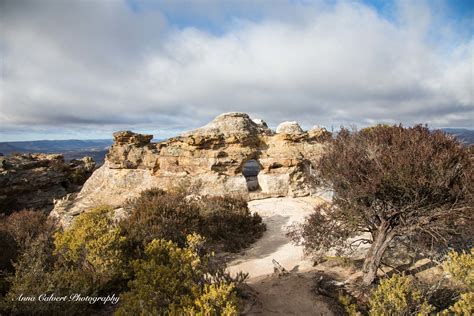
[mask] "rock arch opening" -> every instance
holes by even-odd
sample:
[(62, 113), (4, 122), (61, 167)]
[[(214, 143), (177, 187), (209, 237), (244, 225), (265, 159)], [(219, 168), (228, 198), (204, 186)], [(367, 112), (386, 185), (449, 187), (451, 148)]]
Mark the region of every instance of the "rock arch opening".
[(253, 159), (252, 159), (245, 162), (242, 167), (242, 173), (244, 176), (246, 180), (247, 186), (247, 188), (249, 192), (256, 191), (260, 190), (260, 186), (258, 180), (258, 175), (260, 171), (260, 165), (257, 160)]

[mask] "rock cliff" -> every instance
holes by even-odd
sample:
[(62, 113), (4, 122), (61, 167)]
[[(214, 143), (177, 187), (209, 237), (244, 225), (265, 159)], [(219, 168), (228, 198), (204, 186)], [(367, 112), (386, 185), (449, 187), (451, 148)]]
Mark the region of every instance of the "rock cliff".
[(63, 155), (55, 154), (17, 154), (6, 157), (0, 157), (0, 213), (8, 213), (25, 208), (31, 208), (40, 210), (51, 211), (53, 207), (53, 199), (64, 197), (67, 193), (77, 191), (80, 187), (93, 172), (95, 165), (94, 161), (89, 157), (85, 157), (80, 160), (73, 160), (68, 163), (65, 162)]
[[(312, 168), (324, 149), (324, 143), (332, 135), (323, 129), (313, 129), (305, 133), (296, 122), (288, 122), (279, 127), (276, 134), (270, 130), (263, 120), (252, 120), (246, 113), (224, 113), (205, 126), (159, 143), (151, 143), (152, 135), (141, 135), (128, 131), (114, 132), (114, 143), (107, 154), (105, 164), (94, 172), (78, 194), (70, 195), (56, 203), (53, 214), (61, 218), (66, 224), (76, 215), (88, 208), (97, 205), (106, 204), (119, 208), (126, 199), (138, 196), (140, 192), (147, 188), (158, 187), (165, 189), (184, 186), (198, 194), (209, 195), (221, 195), (228, 194), (242, 196), (249, 200), (268, 197), (309, 195), (312, 188)], [(244, 164), (251, 159), (258, 163), (260, 171), (257, 176), (257, 183), (248, 184), (242, 172)]]

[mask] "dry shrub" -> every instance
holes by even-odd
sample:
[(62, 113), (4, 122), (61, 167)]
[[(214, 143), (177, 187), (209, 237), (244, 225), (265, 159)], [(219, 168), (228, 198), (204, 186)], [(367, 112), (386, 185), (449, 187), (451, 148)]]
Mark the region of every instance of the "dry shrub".
[(198, 231), (202, 224), (202, 219), (199, 215), (199, 208), (197, 204), (188, 202), (183, 194), (175, 193), (167, 193), (158, 189), (152, 189), (143, 191), (139, 198), (129, 201), (125, 207), (130, 210), (130, 216), (123, 220), (120, 224), (123, 232), (127, 237), (133, 248), (143, 248), (143, 245), (147, 244), (154, 239), (162, 239), (169, 240), (176, 243), (180, 246), (184, 246), (186, 239), (186, 235)]
[(0, 295), (4, 294), (8, 291), (9, 285), (8, 278), (14, 271), (13, 262), (23, 253), (30, 248), (31, 243), (35, 241), (38, 237), (44, 238), (52, 233), (54, 229), (54, 222), (43, 212), (32, 210), (22, 210), (0, 218)]
[(142, 249), (143, 245), (154, 239), (163, 239), (172, 241), (183, 247), (188, 234), (197, 233), (206, 238), (210, 244), (220, 245), (226, 250), (235, 251), (248, 245), (261, 235), (265, 228), (260, 216), (256, 214), (251, 214), (244, 200), (230, 197), (208, 197), (190, 198), (179, 192), (167, 192), (157, 189), (143, 191), (139, 198), (129, 201), (126, 206), (130, 211), (130, 216), (122, 221), (120, 225), (128, 239), (133, 249)]
[(200, 214), (203, 220), (203, 225), (199, 230), (201, 234), (214, 243), (221, 243), (226, 251), (237, 251), (242, 248), (246, 247), (260, 237), (265, 229), (264, 225), (261, 218), (257, 213), (251, 214), (246, 201), (242, 199), (231, 197), (205, 197), (199, 202)]

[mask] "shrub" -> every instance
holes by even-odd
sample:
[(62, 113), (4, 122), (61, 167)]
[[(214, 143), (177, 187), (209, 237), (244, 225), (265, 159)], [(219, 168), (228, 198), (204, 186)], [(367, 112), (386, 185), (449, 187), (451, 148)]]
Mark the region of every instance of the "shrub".
[(378, 316), (389, 315), (428, 315), (433, 309), (424, 297), (424, 293), (418, 289), (414, 281), (413, 277), (409, 276), (394, 274), (392, 277), (382, 280), (375, 290), (372, 293), (369, 301), (370, 311), (370, 315)]
[(221, 243), (226, 251), (236, 251), (249, 245), (262, 235), (265, 227), (260, 216), (256, 213), (252, 214), (248, 208), (246, 200), (232, 197), (203, 197), (199, 203), (200, 209), (200, 214), (203, 219), (203, 225), (198, 232), (214, 243)]
[(67, 263), (74, 265), (78, 265), (85, 270), (91, 270), (101, 285), (117, 277), (122, 276), (125, 272), (125, 264), (126, 260), (123, 250), (126, 241), (125, 237), (121, 236), (119, 227), (114, 227), (110, 215), (111, 209), (105, 206), (101, 206), (85, 212), (81, 213), (68, 229), (63, 232), (59, 232), (55, 234), (55, 254), (58, 254)]
[(54, 230), (54, 222), (44, 213), (40, 211), (28, 210), (25, 209), (14, 213), (6, 217), (0, 218), (0, 235), (2, 236), (0, 244), (0, 249), (3, 254), (0, 266), (0, 269), (4, 269), (11, 266), (10, 261), (14, 260), (17, 254), (19, 254), (28, 247), (29, 243), (41, 234), (48, 234)]
[(451, 306), (445, 310), (441, 312), (441, 315), (474, 315), (474, 249), (471, 249), (470, 253), (465, 252), (459, 253), (452, 251), (448, 254), (448, 258), (443, 263), (443, 267), (461, 287), (466, 292), (459, 295), (459, 299)]
[(123, 301), (116, 315), (156, 314), (195, 314), (200, 312), (206, 315), (237, 315), (238, 301), (234, 289), (233, 283), (222, 282), (212, 285), (206, 275), (210, 273), (209, 264), (212, 256), (206, 253), (200, 255), (198, 250), (202, 245), (202, 239), (196, 235), (188, 235), (186, 248), (181, 248), (175, 243), (161, 239), (152, 240), (145, 248), (145, 258), (136, 260), (132, 263), (135, 279), (129, 282), (130, 291), (122, 295)]
[(464, 293), (460, 295), (460, 299), (453, 305), (446, 310), (442, 311), (439, 315), (456, 315), (469, 316), (474, 315), (474, 293), (472, 292), (467, 292), (469, 293)]
[(18, 212), (13, 213), (4, 219), (0, 229), (7, 231), (12, 236), (20, 250), (25, 247), (34, 239), (39, 235), (54, 229), (54, 224), (51, 219), (49, 219), (46, 213), (39, 211), (25, 209)]
[(455, 280), (460, 283), (464, 286), (471, 290), (474, 290), (474, 247), (469, 254), (465, 252), (459, 253), (452, 251), (448, 254), (448, 258), (444, 261), (443, 266), (444, 270), (448, 272), (453, 278)]
[(2, 254), (0, 257), (0, 295), (4, 295), (8, 290), (8, 277), (12, 275), (14, 271), (14, 267), (12, 264), (30, 245), (34, 240), (40, 236), (46, 236), (51, 234), (54, 229), (54, 222), (43, 212), (31, 210), (24, 210), (13, 213), (9, 216), (0, 218), (0, 253)]
[[(14, 264), (15, 270), (14, 276), (10, 278), (11, 285), (10, 289), (1, 305), (0, 311), (2, 310), (7, 314), (34, 315), (80, 314), (86, 312), (90, 307), (88, 303), (66, 302), (38, 302), (39, 295), (43, 294), (47, 296), (53, 294), (57, 296), (69, 295), (75, 293), (80, 293), (84, 295), (90, 295), (94, 294), (93, 280), (91, 274), (76, 268), (60, 265), (53, 254), (54, 250), (53, 236), (44, 234), (39, 236), (30, 243)], [(36, 301), (30, 302), (18, 301), (20, 295), (37, 297)]]
[(192, 199), (179, 192), (167, 192), (157, 189), (143, 191), (140, 197), (127, 203), (126, 208), (130, 210), (130, 216), (122, 221), (120, 225), (129, 242), (132, 249), (140, 249), (153, 239), (161, 239), (170, 240), (176, 243), (181, 247), (185, 245), (186, 236), (193, 233), (197, 233), (205, 237), (208, 242), (214, 245), (221, 244), (225, 250), (234, 251), (246, 246), (260, 236), (265, 228), (260, 216), (256, 214), (251, 214), (244, 200), (228, 197), (203, 197), (196, 199)]
[(186, 235), (197, 231), (202, 224), (202, 220), (199, 215), (199, 209), (196, 204), (190, 203), (186, 201), (183, 195), (176, 193), (165, 193), (163, 190), (153, 189), (142, 192), (139, 198), (129, 201), (125, 208), (131, 209), (130, 216), (122, 221), (120, 226), (129, 240), (133, 247), (141, 247), (154, 239), (161, 239), (170, 240), (183, 247), (186, 240)]
[(363, 314), (362, 313), (358, 311), (358, 308), (356, 303), (352, 297), (348, 295), (339, 295), (338, 298), (339, 303), (344, 307), (344, 309), (349, 316), (360, 316)]
[(206, 284), (204, 287), (200, 296), (195, 299), (194, 307), (185, 309), (189, 314), (208, 315), (238, 315), (238, 299), (234, 283), (228, 284)]

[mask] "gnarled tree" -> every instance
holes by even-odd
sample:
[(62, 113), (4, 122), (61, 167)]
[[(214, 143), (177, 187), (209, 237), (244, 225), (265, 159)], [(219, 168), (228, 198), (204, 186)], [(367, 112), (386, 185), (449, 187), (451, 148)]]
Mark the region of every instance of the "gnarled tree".
[[(427, 127), (417, 126), (410, 128), (399, 126), (384, 126), (380, 125), (355, 132), (342, 129), (320, 161), (320, 178), (334, 193), (332, 202), (318, 207), (302, 226), (290, 233), (295, 240), (301, 241), (309, 252), (322, 253), (332, 248), (342, 253), (349, 251), (354, 244), (367, 243), (371, 244), (363, 266), (363, 282), (368, 285), (374, 281), (383, 256), (389, 244), (401, 236), (406, 237), (424, 234), (438, 242), (447, 241), (449, 235), (456, 233), (456, 224), (472, 224), (473, 196), (473, 155), (455, 139), (440, 131), (430, 131)], [(371, 237), (360, 238), (365, 233)]]

